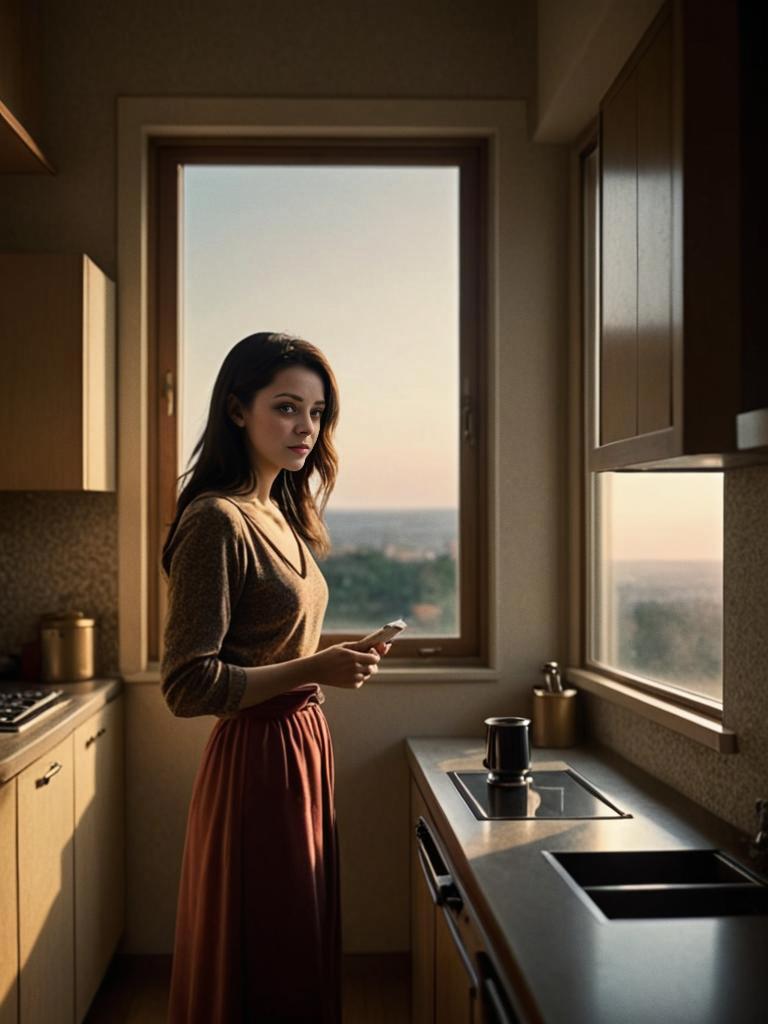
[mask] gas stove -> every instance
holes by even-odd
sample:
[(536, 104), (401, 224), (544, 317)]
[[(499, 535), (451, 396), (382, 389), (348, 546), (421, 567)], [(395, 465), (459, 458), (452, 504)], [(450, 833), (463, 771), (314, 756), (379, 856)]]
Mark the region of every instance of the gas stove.
[(62, 703), (61, 698), (67, 699), (63, 690), (39, 687), (34, 684), (25, 685), (0, 683), (0, 733), (18, 733), (37, 723), (40, 719), (57, 708)]
[(477, 820), (626, 818), (631, 816), (618, 808), (575, 770), (569, 767), (564, 770), (531, 769), (518, 784), (499, 785), (490, 778), (487, 771), (452, 771), (447, 773)]

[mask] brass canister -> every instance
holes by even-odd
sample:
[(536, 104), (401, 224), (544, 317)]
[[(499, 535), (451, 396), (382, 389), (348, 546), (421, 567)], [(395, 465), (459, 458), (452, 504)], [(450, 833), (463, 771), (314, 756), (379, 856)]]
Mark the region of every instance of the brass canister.
[(576, 701), (577, 689), (566, 689), (559, 693), (546, 691), (540, 688), (533, 688), (532, 727), (532, 741), (534, 746), (557, 748), (574, 746), (577, 740)]
[(40, 621), (41, 680), (47, 682), (61, 682), (87, 680), (94, 677), (94, 643), (95, 619), (87, 618), (82, 611), (65, 611), (43, 615)]

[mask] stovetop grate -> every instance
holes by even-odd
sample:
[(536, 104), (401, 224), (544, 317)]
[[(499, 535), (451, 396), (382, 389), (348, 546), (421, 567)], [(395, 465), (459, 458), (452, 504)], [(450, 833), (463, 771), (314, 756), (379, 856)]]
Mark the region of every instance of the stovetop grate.
[(58, 689), (43, 689), (33, 686), (9, 686), (3, 683), (0, 687), (0, 733), (16, 733), (24, 730), (35, 723), (48, 712), (53, 710), (59, 703), (65, 691)]

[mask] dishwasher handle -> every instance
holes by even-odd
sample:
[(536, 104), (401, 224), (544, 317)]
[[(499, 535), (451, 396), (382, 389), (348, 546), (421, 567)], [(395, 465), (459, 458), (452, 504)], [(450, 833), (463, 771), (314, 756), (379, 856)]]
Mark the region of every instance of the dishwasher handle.
[(444, 905), (458, 911), (463, 908), (463, 901), (452, 877), (441, 857), (437, 844), (427, 823), (423, 817), (419, 817), (416, 827), (417, 851), (418, 857), (426, 882), (434, 903), (438, 905)]
[(476, 958), (480, 981), (483, 1024), (522, 1024), (521, 1019), (509, 1003), (496, 977), (493, 967), (487, 954), (480, 952)]

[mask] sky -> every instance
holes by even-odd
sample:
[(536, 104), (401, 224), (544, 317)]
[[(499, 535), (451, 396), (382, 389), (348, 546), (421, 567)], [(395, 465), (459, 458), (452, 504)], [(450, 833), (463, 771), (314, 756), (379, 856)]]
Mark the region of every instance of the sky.
[[(183, 316), (181, 450), (183, 467), (205, 421), (212, 385), (225, 354), (238, 340), (256, 331), (271, 330), (297, 334), (320, 346), (330, 361), (340, 386), (341, 414), (336, 436), (341, 468), (329, 509), (458, 507), (458, 249), (459, 175), (456, 167), (248, 166), (187, 166), (184, 171), (182, 302)], [(722, 473), (626, 473), (604, 475), (614, 503), (605, 555), (612, 558), (722, 559)]]
[(597, 474), (603, 494), (604, 509), (612, 511), (606, 518), (606, 558), (614, 560), (630, 559), (677, 560), (722, 560), (723, 540), (723, 472), (626, 472)]
[(181, 451), (183, 469), (204, 425), (213, 382), (226, 353), (239, 339), (263, 329), (296, 334), (318, 346), (329, 359), (339, 384), (341, 413), (335, 437), (341, 468), (329, 508), (407, 508), (458, 507), (458, 168), (448, 167), (187, 166), (184, 172), (182, 303), (183, 310)]

